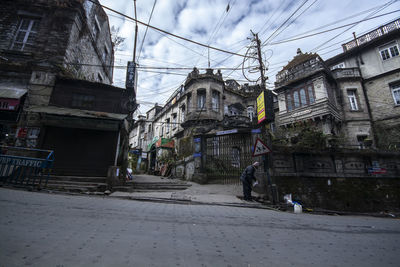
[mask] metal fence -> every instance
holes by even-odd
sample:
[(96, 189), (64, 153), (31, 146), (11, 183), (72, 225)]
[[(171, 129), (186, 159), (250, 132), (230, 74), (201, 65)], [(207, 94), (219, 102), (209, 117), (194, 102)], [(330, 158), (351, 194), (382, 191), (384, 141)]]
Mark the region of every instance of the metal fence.
[(42, 187), (47, 185), (48, 179), (53, 167), (54, 159), (54, 152), (50, 150), (44, 150), (24, 148), (18, 147), (0, 146), (0, 184), (10, 184), (20, 186)]
[(252, 163), (252, 147), (253, 139), (250, 133), (239, 133), (241, 134), (221, 135), (210, 136), (206, 138), (206, 164), (205, 168), (209, 182), (213, 183), (232, 184), (240, 184), (239, 178), (244, 168)]

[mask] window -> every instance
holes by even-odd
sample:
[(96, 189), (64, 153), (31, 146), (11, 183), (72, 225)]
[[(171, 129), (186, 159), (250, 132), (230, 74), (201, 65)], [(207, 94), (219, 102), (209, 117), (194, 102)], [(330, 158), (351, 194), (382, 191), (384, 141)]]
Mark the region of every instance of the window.
[(286, 93), (286, 100), (287, 110), (290, 111), (297, 108), (315, 103), (314, 91), (312, 85), (307, 85), (309, 86), (301, 87), (297, 88)]
[(346, 91), (348, 92), (347, 93), (350, 105), (350, 110), (355, 111), (359, 110), (358, 109), (357, 98), (356, 93), (356, 89), (350, 89)]
[(197, 95), (197, 108), (200, 109), (204, 109), (205, 107), (206, 95), (206, 91), (204, 90), (198, 90)]
[(85, 95), (77, 94), (73, 94), (72, 97), (72, 102), (71, 106), (73, 107), (80, 108), (93, 108), (95, 105), (95, 96), (91, 95)]
[(301, 105), (306, 105), (307, 101), (306, 100), (306, 96), (305, 91), (302, 87), (302, 89), (300, 89), (300, 95)]
[(177, 116), (178, 115), (174, 114), (172, 120), (172, 129), (176, 129), (177, 125)]
[(191, 104), (191, 96), (192, 95), (188, 94), (187, 99), (187, 112), (189, 112), (191, 108), (190, 106)]
[(184, 122), (185, 118), (185, 106), (184, 104), (181, 108), (181, 117), (180, 122)]
[(219, 111), (219, 92), (215, 91), (213, 91), (212, 94), (212, 110), (217, 111)]
[(364, 143), (368, 136), (366, 135), (357, 135), (357, 141), (360, 149), (364, 149), (365, 147), (365, 143)]
[(247, 109), (247, 114), (250, 119), (250, 121), (253, 121), (253, 119), (255, 116), (254, 107), (252, 106), (248, 106)]
[(289, 94), (287, 96), (287, 107), (288, 111), (291, 111), (293, 109), (292, 102), (292, 96), (293, 95)]
[(299, 95), (298, 91), (294, 91), (293, 93), (294, 103), (294, 108), (296, 108), (300, 107), (300, 102)]
[(311, 104), (315, 103), (315, 101), (313, 87), (314, 86), (310, 85), (308, 87), (308, 93), (309, 103)]
[(170, 119), (166, 119), (166, 133), (169, 133), (170, 129)]
[(153, 125), (149, 124), (148, 127), (148, 132), (151, 133), (152, 131), (152, 127), (151, 126)]
[(398, 84), (391, 85), (391, 89), (393, 98), (396, 106), (399, 105), (400, 105), (400, 83), (396, 83)]
[(28, 51), (32, 49), (34, 44), (35, 38), (37, 35), (37, 33), (39, 21), (38, 19), (22, 18), (18, 27), (11, 49), (21, 51)]
[(400, 56), (399, 55), (399, 50), (397, 44), (394, 42), (393, 42), (389, 44), (380, 48), (379, 49), (379, 50), (382, 60), (386, 60), (392, 57)]

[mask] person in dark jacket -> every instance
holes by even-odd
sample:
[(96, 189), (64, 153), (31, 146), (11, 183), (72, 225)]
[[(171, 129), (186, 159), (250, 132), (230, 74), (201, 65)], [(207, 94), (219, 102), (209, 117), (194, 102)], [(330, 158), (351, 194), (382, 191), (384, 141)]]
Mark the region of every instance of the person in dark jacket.
[(255, 175), (255, 172), (259, 165), (259, 162), (255, 162), (251, 165), (247, 166), (245, 170), (243, 172), (240, 177), (241, 182), (242, 180), (243, 190), (244, 200), (248, 201), (252, 201), (251, 193), (252, 189), (252, 185), (253, 181), (256, 181)]

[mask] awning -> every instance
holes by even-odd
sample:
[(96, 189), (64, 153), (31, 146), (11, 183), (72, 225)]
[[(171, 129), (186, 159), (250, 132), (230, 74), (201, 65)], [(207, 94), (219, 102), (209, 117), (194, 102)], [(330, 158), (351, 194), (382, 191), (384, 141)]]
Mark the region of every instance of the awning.
[(61, 115), (79, 117), (90, 118), (105, 119), (118, 120), (122, 120), (126, 118), (127, 114), (110, 113), (106, 112), (93, 111), (76, 109), (56, 107), (54, 106), (33, 106), (26, 108), (25, 111), (32, 112), (43, 113), (55, 115)]
[(19, 99), (24, 95), (26, 94), (28, 90), (27, 89), (13, 88), (0, 88), (0, 98), (4, 98)]
[(156, 147), (175, 148), (174, 147), (174, 140), (166, 138), (160, 138), (156, 143)]
[(11, 111), (17, 111), (19, 107), (20, 103), (20, 98), (27, 93), (27, 89), (11, 88), (6, 88), (0, 87), (0, 110)]
[(42, 121), (45, 125), (52, 126), (70, 128), (91, 129), (95, 130), (112, 131), (118, 131), (121, 123), (126, 117), (126, 114), (121, 114), (102, 112), (83, 110), (64, 108), (55, 107), (51, 106), (33, 106), (24, 110), (31, 112), (44, 113), (44, 116), (42, 117)]
[(148, 145), (148, 149), (149, 151), (154, 144), (155, 144), (155, 147), (172, 148), (174, 148), (174, 141), (173, 139), (163, 138), (159, 138), (155, 137)]

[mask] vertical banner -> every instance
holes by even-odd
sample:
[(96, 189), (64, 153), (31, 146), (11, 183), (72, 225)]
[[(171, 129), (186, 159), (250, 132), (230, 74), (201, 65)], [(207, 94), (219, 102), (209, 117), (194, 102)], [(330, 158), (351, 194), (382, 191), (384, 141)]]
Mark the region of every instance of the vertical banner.
[(265, 112), (265, 107), (264, 94), (264, 90), (257, 98), (257, 108), (258, 124), (259, 124), (265, 120), (266, 119)]

